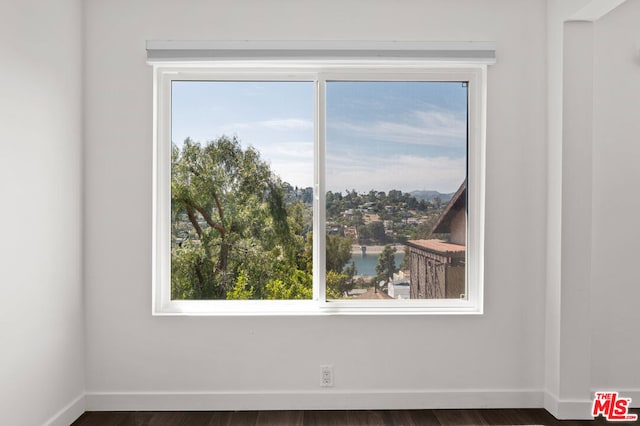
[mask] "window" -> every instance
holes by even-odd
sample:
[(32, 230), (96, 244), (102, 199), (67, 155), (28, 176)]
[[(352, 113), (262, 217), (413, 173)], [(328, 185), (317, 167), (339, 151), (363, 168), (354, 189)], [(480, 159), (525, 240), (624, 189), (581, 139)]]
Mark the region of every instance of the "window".
[(312, 82), (264, 81), (212, 81), (172, 80), (171, 88), (171, 298), (175, 300), (269, 300), (312, 299), (311, 245), (313, 208), (314, 87)]
[(154, 314), (482, 313), (482, 263), (484, 160), (485, 64), (439, 64), (378, 59), (359, 61), (228, 61), (154, 64), (155, 124), (154, 147)]

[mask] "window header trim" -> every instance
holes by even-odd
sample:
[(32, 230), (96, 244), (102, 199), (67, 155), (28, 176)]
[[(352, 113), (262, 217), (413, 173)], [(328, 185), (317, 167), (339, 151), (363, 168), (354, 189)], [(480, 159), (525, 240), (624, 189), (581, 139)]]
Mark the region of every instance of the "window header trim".
[(321, 60), (326, 61), (367, 61), (386, 60), (458, 63), (492, 64), (496, 62), (495, 42), (475, 41), (455, 42), (407, 41), (245, 41), (148, 40), (146, 44), (147, 62), (153, 64), (184, 62), (239, 61), (271, 60), (284, 61), (288, 60), (303, 61)]

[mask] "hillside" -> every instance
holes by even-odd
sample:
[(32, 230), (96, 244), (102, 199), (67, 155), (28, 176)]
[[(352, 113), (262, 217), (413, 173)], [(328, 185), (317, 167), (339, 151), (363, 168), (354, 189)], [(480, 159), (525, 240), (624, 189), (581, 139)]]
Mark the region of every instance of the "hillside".
[(441, 193), (437, 191), (429, 190), (416, 190), (409, 193), (418, 200), (431, 201), (439, 197), (442, 202), (448, 202), (452, 197), (455, 193)]

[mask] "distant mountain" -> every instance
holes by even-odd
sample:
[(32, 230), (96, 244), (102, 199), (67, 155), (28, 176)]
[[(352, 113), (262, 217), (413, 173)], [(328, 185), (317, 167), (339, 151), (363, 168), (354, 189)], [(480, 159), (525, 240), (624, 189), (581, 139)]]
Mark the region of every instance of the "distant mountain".
[(418, 200), (431, 201), (438, 197), (440, 198), (442, 202), (448, 202), (452, 198), (455, 193), (441, 193), (437, 191), (429, 190), (416, 190), (409, 193)]

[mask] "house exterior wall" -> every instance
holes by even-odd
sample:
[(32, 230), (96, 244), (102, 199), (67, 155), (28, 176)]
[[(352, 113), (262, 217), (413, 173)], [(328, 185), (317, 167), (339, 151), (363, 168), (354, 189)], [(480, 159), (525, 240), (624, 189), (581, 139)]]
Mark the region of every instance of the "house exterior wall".
[(456, 212), (451, 221), (451, 225), (450, 242), (461, 245), (466, 245), (466, 210), (460, 210)]
[(445, 279), (446, 287), (445, 296), (450, 299), (461, 298), (466, 294), (465, 284), (466, 280), (465, 273), (465, 267), (462, 265), (448, 266), (445, 271)]
[(409, 246), (410, 266), (410, 299), (428, 299), (459, 298), (461, 294), (465, 294), (465, 273), (464, 262), (460, 265), (460, 261), (464, 259), (464, 253), (457, 259), (430, 251), (426, 249)]

